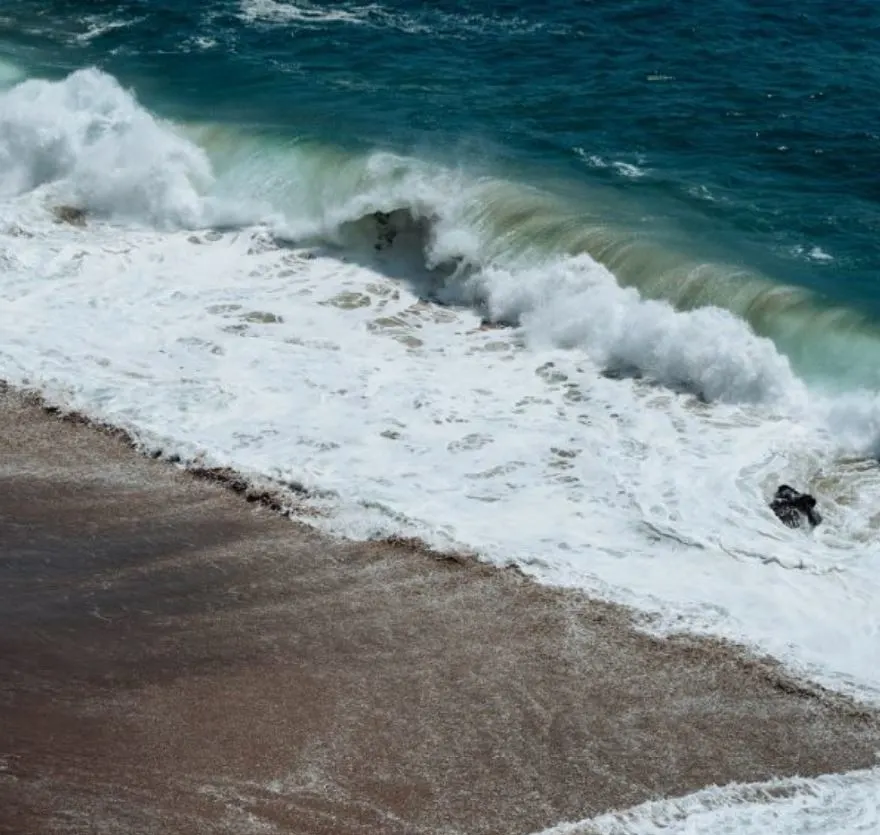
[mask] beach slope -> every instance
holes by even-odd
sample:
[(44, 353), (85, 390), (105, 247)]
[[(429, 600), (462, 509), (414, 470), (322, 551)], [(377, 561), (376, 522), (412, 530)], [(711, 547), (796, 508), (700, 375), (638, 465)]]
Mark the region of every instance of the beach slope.
[(880, 738), (876, 716), (845, 699), (795, 682), (774, 666), (717, 641), (657, 640), (633, 630), (627, 610), (538, 585), (514, 571), (443, 559), (404, 543), (347, 543), (327, 538), (178, 467), (141, 456), (120, 436), (48, 412), (8, 389), (0, 394), (0, 831), (19, 834), (55, 832), (150, 833), (526, 833), (652, 798), (683, 794), (711, 784), (848, 770), (873, 765)]

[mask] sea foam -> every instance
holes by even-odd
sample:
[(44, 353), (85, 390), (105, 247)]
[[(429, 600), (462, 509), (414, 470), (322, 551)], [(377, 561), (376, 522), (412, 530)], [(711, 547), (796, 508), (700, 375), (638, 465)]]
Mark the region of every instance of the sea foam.
[[(482, 175), (383, 152), (353, 155), (304, 143), (283, 147), (213, 126), (174, 126), (152, 115), (108, 75), (89, 69), (57, 82), (28, 81), (0, 95), (0, 231), (4, 237), (0, 274), (0, 376), (131, 431), (144, 447), (202, 465), (228, 466), (277, 485), (300, 484), (312, 495), (298, 504), (302, 521), (352, 537), (412, 534), (443, 548), (473, 548), (487, 559), (518, 564), (544, 581), (574, 585), (645, 611), (644, 628), (724, 634), (774, 654), (799, 672), (863, 697), (880, 700), (875, 604), (880, 585), (876, 508), (880, 487), (876, 464), (864, 456), (877, 449), (877, 396), (856, 388), (832, 398), (800, 380), (781, 351), (732, 312), (708, 305), (684, 311), (620, 285), (611, 271), (589, 255), (546, 246), (568, 234), (552, 197), (503, 177)], [(782, 480), (817, 493), (826, 522), (812, 534), (782, 528), (765, 502)], [(85, 228), (54, 222), (58, 202), (73, 203), (86, 211)]]

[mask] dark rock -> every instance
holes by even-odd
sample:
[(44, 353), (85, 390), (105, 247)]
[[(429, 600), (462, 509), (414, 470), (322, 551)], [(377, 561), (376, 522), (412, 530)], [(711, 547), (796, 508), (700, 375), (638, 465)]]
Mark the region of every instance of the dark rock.
[(802, 493), (787, 485), (783, 484), (778, 487), (774, 497), (770, 503), (770, 507), (778, 518), (787, 526), (791, 528), (800, 528), (806, 520), (812, 528), (818, 525), (823, 521), (821, 515), (816, 508), (816, 499), (810, 494)]
[(67, 205), (60, 205), (53, 208), (53, 212), (56, 222), (61, 223), (66, 223), (83, 228), (86, 224), (86, 212), (84, 209)]
[(373, 216), (377, 225), (378, 242), (373, 247), (378, 251), (391, 247), (397, 234), (397, 230), (392, 223), (390, 214), (384, 212), (376, 211)]
[(514, 322), (501, 319), (493, 320), (487, 317), (482, 317), (479, 328), (481, 330), (490, 330), (516, 328), (516, 325)]

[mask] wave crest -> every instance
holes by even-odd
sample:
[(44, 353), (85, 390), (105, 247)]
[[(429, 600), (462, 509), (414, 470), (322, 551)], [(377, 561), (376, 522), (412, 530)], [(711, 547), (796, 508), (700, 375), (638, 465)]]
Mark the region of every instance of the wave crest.
[(62, 81), (26, 80), (0, 96), (0, 194), (9, 197), (49, 186), (57, 199), (82, 206), (93, 213), (140, 220), (162, 227), (200, 225), (206, 217), (203, 195), (214, 182), (207, 154), (146, 111), (113, 77), (92, 68), (75, 72)]
[[(804, 292), (719, 264), (699, 263), (652, 246), (605, 221), (600, 207), (575, 206), (556, 195), (502, 177), (488, 176), (385, 152), (357, 154), (304, 142), (283, 141), (216, 128), (171, 125), (153, 116), (110, 75), (88, 68), (57, 82), (28, 79), (0, 96), (0, 194), (10, 196), (43, 189), (54, 199), (81, 206), (92, 213), (144, 222), (163, 228), (271, 223), (277, 237), (343, 248), (416, 285), (421, 294), (447, 304), (472, 305), (494, 320), (516, 323), (533, 342), (584, 350), (598, 366), (611, 373), (640, 376), (712, 401), (784, 404), (804, 403), (804, 387), (789, 363), (825, 361), (836, 352), (838, 365), (851, 365), (847, 351), (855, 336), (876, 348), (876, 334), (851, 312), (818, 309)], [(380, 236), (393, 231), (394, 246), (377, 248)]]

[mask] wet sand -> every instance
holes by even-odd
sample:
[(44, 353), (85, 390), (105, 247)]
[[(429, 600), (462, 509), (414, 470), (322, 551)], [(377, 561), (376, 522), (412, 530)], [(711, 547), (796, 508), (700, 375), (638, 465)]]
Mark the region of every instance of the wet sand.
[(520, 833), (712, 784), (848, 770), (873, 765), (880, 740), (877, 717), (844, 699), (792, 681), (773, 666), (713, 640), (653, 640), (631, 629), (627, 611), (573, 593), (540, 587), (516, 572), (442, 560), (404, 544), (351, 544), (328, 539), (224, 488), (133, 452), (123, 439), (55, 416), (0, 389), (0, 832), (15, 833)]

